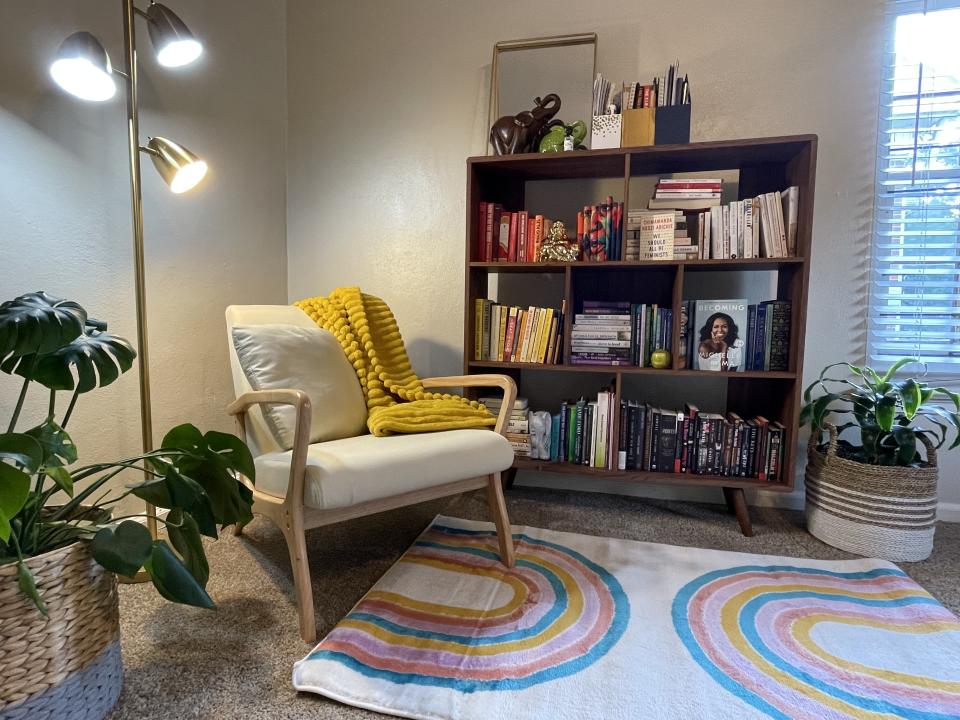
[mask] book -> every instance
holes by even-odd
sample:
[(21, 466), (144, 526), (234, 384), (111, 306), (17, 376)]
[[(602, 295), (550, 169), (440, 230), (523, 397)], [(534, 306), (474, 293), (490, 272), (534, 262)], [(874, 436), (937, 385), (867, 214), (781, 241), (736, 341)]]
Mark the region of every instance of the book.
[(743, 299), (723, 299), (719, 300), (697, 300), (695, 304), (693, 327), (695, 335), (693, 356), (698, 370), (728, 372), (741, 372), (745, 370), (746, 362), (746, 340), (744, 336), (747, 331), (747, 301)]
[(658, 198), (651, 198), (648, 203), (648, 210), (654, 210), (678, 209), (685, 210), (702, 210), (721, 205), (721, 198), (718, 196), (709, 198), (666, 198), (662, 199)]
[(799, 186), (791, 186), (781, 192), (782, 208), (782, 214), (786, 229), (786, 242), (788, 255), (792, 256), (796, 256), (796, 242), (798, 223), (799, 199)]
[(638, 247), (640, 260), (673, 260), (675, 213), (669, 213), (648, 213), (641, 216), (639, 226), (639, 242)]
[(503, 211), (500, 216), (500, 223), (497, 232), (497, 251), (496, 260), (501, 261), (509, 261), (510, 225), (510, 221), (511, 213)]

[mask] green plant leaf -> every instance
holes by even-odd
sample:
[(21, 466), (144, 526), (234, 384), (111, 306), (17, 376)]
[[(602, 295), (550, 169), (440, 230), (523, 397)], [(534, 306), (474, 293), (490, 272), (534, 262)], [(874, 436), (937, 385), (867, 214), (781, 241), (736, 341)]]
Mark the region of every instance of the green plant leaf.
[(173, 502), (168, 489), (165, 478), (153, 478), (141, 483), (127, 486), (133, 495), (157, 507), (169, 509), (173, 507)]
[(60, 466), (54, 466), (52, 467), (47, 467), (43, 470), (47, 476), (53, 480), (57, 487), (64, 491), (68, 496), (73, 497), (74, 489), (72, 478), (67, 468)]
[[(47, 354), (24, 356), (14, 361), (8, 361), (0, 368), (5, 372), (14, 372), (22, 377), (33, 379), (52, 390), (75, 390), (82, 393), (111, 384), (123, 373), (130, 369), (137, 354), (127, 340), (99, 330), (88, 324), (83, 333), (67, 344)], [(75, 382), (73, 371), (77, 374)]]
[(107, 570), (129, 577), (134, 577), (150, 556), (153, 540), (146, 526), (133, 520), (124, 520), (116, 528), (106, 527), (97, 532), (90, 545), (90, 551), (95, 560)]
[(48, 353), (75, 339), (82, 333), (87, 319), (86, 311), (77, 303), (52, 297), (41, 291), (22, 295), (14, 299), (0, 304), (0, 361), (25, 355)]
[(69, 435), (56, 423), (52, 417), (49, 417), (40, 425), (25, 432), (35, 439), (43, 451), (42, 463), (46, 468), (65, 466), (77, 461), (78, 456), (77, 449)]
[(960, 413), (951, 412), (932, 403), (924, 412), (935, 414), (944, 419), (954, 428), (955, 434), (954, 440), (949, 447), (950, 450), (954, 449), (960, 445)]
[(203, 586), (163, 540), (157, 540), (153, 542), (151, 553), (144, 566), (161, 596), (171, 601), (203, 608), (213, 608), (215, 605)]
[(868, 462), (872, 462), (878, 453), (879, 445), (879, 439), (881, 431), (880, 427), (875, 424), (861, 424), (861, 443), (863, 450)]
[(39, 471), (42, 460), (42, 450), (37, 442), (29, 435), (17, 433), (0, 433), (0, 541), (9, 542), (11, 530), (10, 522), (23, 508), (29, 497), (32, 475)]
[(203, 444), (203, 435), (200, 430), (190, 423), (185, 423), (171, 429), (164, 437), (161, 444), (162, 449), (178, 449), (187, 452), (195, 451)]
[(885, 396), (876, 404), (876, 411), (877, 423), (884, 432), (890, 432), (893, 426), (896, 413), (896, 399), (891, 396)]
[(205, 586), (209, 576), (209, 565), (206, 557), (200, 532), (195, 520), (189, 515), (178, 510), (174, 510), (168, 515), (166, 527), (169, 536), (174, 548), (180, 556), (188, 569), (201, 586)]
[(931, 389), (931, 393), (939, 393), (949, 398), (953, 402), (955, 410), (960, 411), (960, 394), (943, 387), (936, 387)]
[(837, 394), (829, 393), (818, 398), (814, 403), (812, 413), (812, 423), (813, 427), (818, 429), (823, 427), (824, 419), (827, 412), (829, 404), (838, 398)]
[(924, 367), (925, 367), (918, 358), (912, 357), (906, 357), (898, 360), (891, 366), (887, 370), (880, 380), (882, 382), (889, 382), (900, 368), (912, 363), (916, 363)]
[(229, 468), (240, 472), (253, 482), (255, 478), (255, 467), (252, 455), (246, 444), (235, 435), (214, 431), (209, 431), (202, 436), (207, 447), (225, 459)]
[(921, 386), (913, 378), (909, 378), (899, 385), (898, 389), (906, 418), (912, 420), (916, 413), (920, 405), (922, 399), (921, 394)]
[(891, 434), (896, 443), (895, 464), (903, 466), (908, 466), (913, 463), (917, 453), (916, 448), (916, 434), (912, 428), (898, 426), (893, 429)]
[(23, 594), (30, 599), (42, 615), (48, 616), (48, 611), (45, 604), (40, 596), (33, 576), (30, 570), (22, 561), (17, 561), (17, 567), (18, 587)]
[(175, 469), (170, 469), (165, 478), (165, 483), (171, 498), (171, 506), (174, 510), (182, 509), (194, 517), (201, 532), (211, 538), (217, 538), (216, 522), (211, 504), (204, 487), (199, 483), (190, 477), (180, 473)]

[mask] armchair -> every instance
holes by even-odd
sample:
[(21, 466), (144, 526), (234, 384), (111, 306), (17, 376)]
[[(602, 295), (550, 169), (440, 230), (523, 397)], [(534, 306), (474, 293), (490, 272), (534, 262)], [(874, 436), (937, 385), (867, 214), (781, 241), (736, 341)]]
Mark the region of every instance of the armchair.
[[(301, 636), (307, 643), (316, 641), (315, 613), (304, 532), (321, 526), (485, 487), (490, 510), (496, 526), (501, 560), (508, 568), (514, 566), (514, 548), (500, 477), (513, 461), (513, 452), (503, 434), (516, 397), (516, 384), (505, 375), (482, 375), (429, 378), (421, 381), (426, 388), (497, 387), (503, 390), (504, 400), (494, 430), (474, 429), (379, 437), (362, 432), (311, 442), (318, 432), (314, 401), (320, 401), (291, 379), (291, 386), (254, 390), (244, 371), (234, 341), (234, 329), (260, 325), (281, 325), (318, 330), (311, 318), (294, 306), (229, 306), (226, 313), (230, 359), (236, 397), (226, 411), (236, 419), (239, 434), (248, 442), (255, 457), (257, 483), (241, 478), (254, 494), (253, 511), (271, 519), (284, 533), (292, 565)], [(294, 415), (292, 443), (286, 447), (268, 423), (264, 410), (273, 406), (290, 407)], [(350, 372), (346, 375), (335, 359), (331, 367), (317, 366), (315, 372), (358, 382), (345, 358), (341, 359)], [(357, 408), (335, 406), (353, 401), (338, 397), (323, 407), (324, 414), (355, 413)]]

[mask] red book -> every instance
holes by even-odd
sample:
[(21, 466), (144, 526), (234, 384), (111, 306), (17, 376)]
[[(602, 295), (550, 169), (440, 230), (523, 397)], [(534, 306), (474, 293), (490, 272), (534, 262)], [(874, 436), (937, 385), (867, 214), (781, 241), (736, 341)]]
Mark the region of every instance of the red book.
[(511, 308), (507, 322), (505, 331), (504, 350), (504, 362), (511, 362), (514, 344), (514, 339), (516, 331), (517, 315), (516, 308)]
[(518, 221), (518, 243), (517, 260), (523, 262), (527, 260), (527, 242), (528, 234), (529, 216), (527, 211), (520, 211)]
[(509, 236), (508, 253), (508, 262), (516, 262), (518, 258), (518, 248), (519, 234), (518, 223), (520, 212), (512, 212), (510, 215)]
[(643, 85), (643, 96), (642, 107), (647, 108), (651, 107), (652, 99), (652, 85)]
[(491, 262), (495, 259), (494, 248), (494, 225), (499, 223), (499, 215), (496, 203), (487, 203), (487, 211), (485, 235), (485, 247), (483, 259), (486, 262)]
[(486, 243), (486, 233), (487, 204), (484, 200), (479, 203), (478, 221), (475, 232), (476, 242), (475, 260), (481, 262), (485, 261)]
[(540, 244), (542, 242), (544, 231), (545, 220), (544, 216), (539, 214), (535, 216), (535, 226), (533, 238), (531, 258), (532, 261), (536, 261)]
[(495, 225), (494, 230), (497, 242), (496, 253), (496, 261), (507, 261), (509, 257), (510, 212), (501, 210), (499, 221), (499, 225)]

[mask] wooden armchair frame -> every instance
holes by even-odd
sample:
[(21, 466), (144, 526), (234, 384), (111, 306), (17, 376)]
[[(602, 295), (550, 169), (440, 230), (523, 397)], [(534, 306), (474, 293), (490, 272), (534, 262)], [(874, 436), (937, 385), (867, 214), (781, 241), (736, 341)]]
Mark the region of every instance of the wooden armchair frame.
[[(316, 627), (311, 580), (306, 550), (305, 531), (317, 527), (486, 487), (489, 506), (496, 526), (501, 560), (507, 567), (513, 567), (515, 562), (513, 541), (499, 472), (486, 476), (469, 478), (338, 509), (325, 510), (304, 506), (304, 486), (311, 421), (311, 400), (304, 391), (293, 389), (279, 389), (246, 392), (228, 406), (227, 412), (235, 417), (240, 437), (246, 439), (246, 414), (251, 407), (270, 404), (290, 405), (296, 409), (296, 424), (287, 491), (283, 497), (259, 490), (248, 478), (241, 476), (241, 481), (253, 492), (253, 511), (269, 518), (281, 528), (287, 544), (293, 572), (301, 636), (305, 642), (312, 643), (316, 641)], [(509, 376), (494, 374), (429, 378), (421, 381), (426, 388), (500, 387), (503, 391), (503, 401), (494, 431), (504, 435), (517, 393), (516, 383)], [(237, 526), (234, 533), (240, 536), (243, 527)]]

